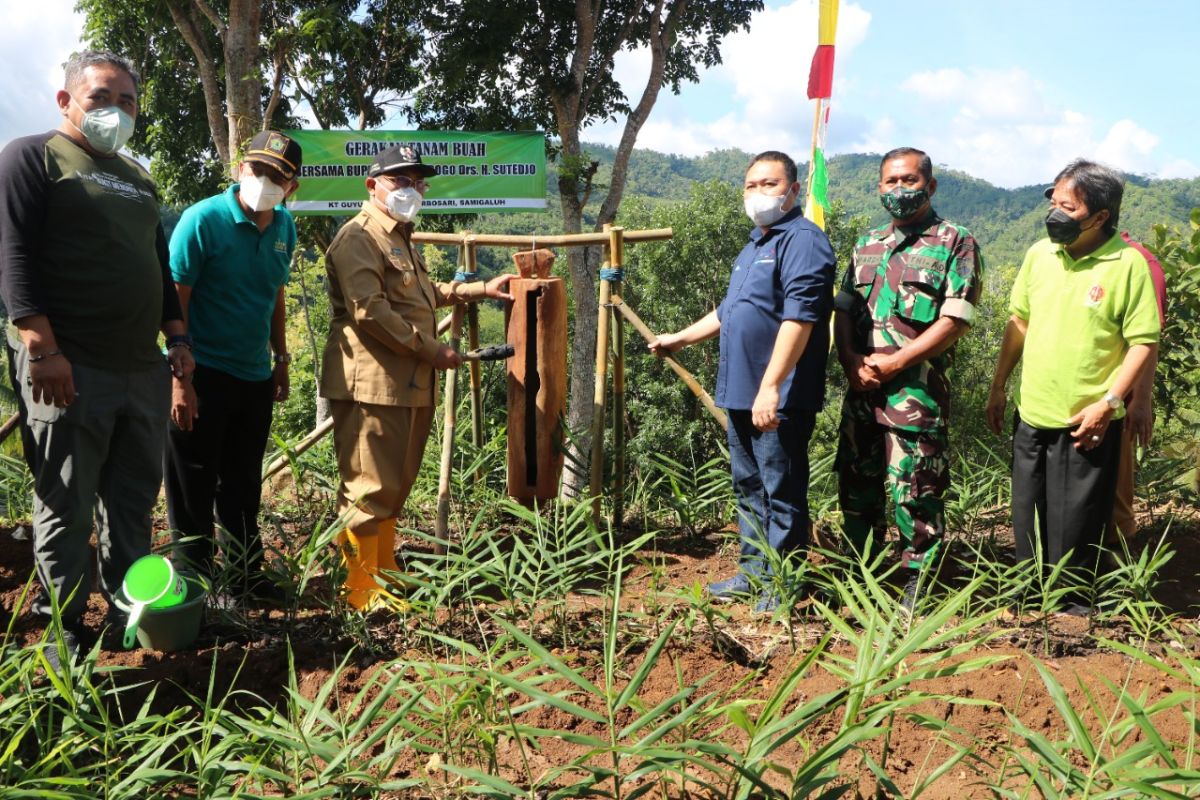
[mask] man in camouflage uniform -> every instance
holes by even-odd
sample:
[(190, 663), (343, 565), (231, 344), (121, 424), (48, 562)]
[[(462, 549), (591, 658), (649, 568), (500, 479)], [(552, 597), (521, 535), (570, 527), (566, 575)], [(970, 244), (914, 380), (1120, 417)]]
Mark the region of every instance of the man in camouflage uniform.
[(909, 606), (915, 598), (919, 569), (936, 558), (944, 527), (944, 493), (948, 487), (947, 426), (949, 415), (949, 375), (953, 344), (973, 322), (982, 274), (982, 261), (976, 241), (966, 229), (939, 217), (930, 204), (937, 187), (928, 155), (912, 148), (897, 148), (881, 160), (879, 193), (894, 221), (859, 238), (836, 300), (835, 337), (839, 359), (851, 384), (843, 405), (837, 460), (840, 499), (846, 536), (861, 554), (873, 534), (872, 550), (877, 553), (887, 530), (885, 479), (895, 508), (895, 521), (904, 542), (903, 565), (912, 569), (904, 599)]

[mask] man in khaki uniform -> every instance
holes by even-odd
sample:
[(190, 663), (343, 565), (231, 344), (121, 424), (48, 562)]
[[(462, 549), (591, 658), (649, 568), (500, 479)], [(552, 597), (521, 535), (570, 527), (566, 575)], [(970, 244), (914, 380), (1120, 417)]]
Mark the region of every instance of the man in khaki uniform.
[(437, 174), (409, 145), (395, 145), (379, 153), (367, 172), (368, 198), (359, 214), (339, 230), (326, 255), (331, 322), (321, 381), (321, 394), (330, 400), (340, 478), (338, 512), (349, 515), (339, 541), (348, 572), (345, 588), (346, 600), (357, 609), (368, 609), (379, 600), (378, 571), (397, 571), (393, 548), (395, 525), (414, 482), (432, 422), (437, 382), (435, 371), (459, 367), (461, 355), (436, 338), (435, 307), (486, 297), (512, 300), (505, 290), (511, 274), (500, 275), (485, 284), (433, 282), (410, 235), (431, 175)]

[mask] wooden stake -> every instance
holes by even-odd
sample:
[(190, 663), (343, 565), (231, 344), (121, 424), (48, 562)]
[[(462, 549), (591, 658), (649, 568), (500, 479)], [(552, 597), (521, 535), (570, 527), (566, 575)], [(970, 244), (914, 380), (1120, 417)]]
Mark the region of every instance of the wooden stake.
[[(445, 554), (449, 540), (449, 518), (451, 495), (451, 483), (452, 461), (456, 419), (457, 389), (457, 369), (450, 369), (445, 372), (444, 403), (444, 425), (441, 456), (435, 536), (438, 541), (435, 547), (435, 554)], [(460, 347), (463, 309), (461, 304), (455, 304), (451, 317), (450, 346), (457, 351)]]
[[(677, 374), (723, 428), (727, 430), (728, 424), (726, 415), (714, 402), (709, 394), (690, 373), (672, 357), (666, 355), (663, 359), (673, 371)], [(657, 337), (631, 308), (625, 304), (620, 296), (614, 294), (611, 298), (612, 304), (616, 311), (628, 321), (647, 343), (655, 341)]]
[[(611, 308), (607, 308), (613, 327), (613, 428), (614, 450), (613, 524), (619, 526), (623, 523), (624, 509), (625, 469), (626, 456), (624, 423), (625, 413), (624, 327), (622, 317), (614, 312)], [(624, 228), (615, 225), (610, 230), (611, 269), (622, 269), (624, 265)], [(614, 280), (610, 292), (621, 290), (621, 280)]]
[(291, 457), (299, 455), (311, 447), (332, 429), (334, 421), (332, 417), (327, 417), (312, 431), (308, 434), (289, 452), (274, 459), (264, 471), (263, 480), (270, 478), (281, 470), (284, 466), (288, 464)]
[[(481, 386), (481, 366), (476, 360), (468, 363), (470, 386), (471, 438), (474, 448), (481, 449), (483, 444)], [(479, 320), (477, 303), (472, 302), (466, 307), (468, 339), (469, 349), (474, 350), (479, 348)], [(465, 241), (462, 249), (465, 257), (465, 271), (473, 273), (477, 271), (476, 240), (472, 237)], [(481, 482), (484, 478), (481, 466), (474, 475), (476, 482)]]
[[(603, 452), (605, 400), (609, 336), (608, 325), (611, 311), (608, 307), (611, 295), (611, 283), (601, 277), (598, 304), (595, 367), (595, 387), (593, 405), (590, 487), (593, 523), (599, 527), (601, 513), (603, 482)], [(605, 224), (605, 249), (606, 257), (601, 268), (607, 268), (612, 262), (611, 236), (607, 233), (612, 226)]]

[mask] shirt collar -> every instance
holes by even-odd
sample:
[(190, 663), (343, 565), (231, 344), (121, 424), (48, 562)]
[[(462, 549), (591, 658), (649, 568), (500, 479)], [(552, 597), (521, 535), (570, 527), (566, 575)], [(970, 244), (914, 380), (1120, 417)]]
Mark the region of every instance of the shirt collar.
[(250, 219), (241, 205), (238, 198), (238, 192), (240, 189), (240, 184), (234, 183), (225, 191), (225, 196), (230, 213), (234, 224), (247, 224), (253, 226), (257, 231), (257, 224), (251, 219)]
[(900, 226), (894, 219), (885, 229), (885, 235), (895, 235), (898, 240), (926, 234), (932, 231), (935, 232), (942, 220), (931, 207), (927, 216), (913, 225)]
[(362, 211), (388, 234), (392, 234), (398, 228), (403, 235), (410, 236), (414, 227), (413, 223), (401, 223), (375, 204), (369, 197), (364, 203)]
[(759, 226), (755, 226), (751, 231), (750, 235), (751, 241), (758, 243), (763, 239), (776, 232), (777, 229), (784, 227), (803, 215), (799, 204), (790, 210), (782, 217), (768, 227), (768, 231), (765, 234)]
[(1064, 245), (1057, 245), (1057, 252), (1066, 264), (1080, 264), (1089, 260), (1104, 261), (1118, 259), (1122, 250), (1129, 247), (1119, 233), (1115, 233), (1098, 248), (1076, 260), (1071, 257)]

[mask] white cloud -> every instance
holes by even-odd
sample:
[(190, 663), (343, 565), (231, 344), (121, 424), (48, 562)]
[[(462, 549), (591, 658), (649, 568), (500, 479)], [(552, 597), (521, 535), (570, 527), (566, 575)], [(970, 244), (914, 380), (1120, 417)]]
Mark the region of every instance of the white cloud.
[(1123, 119), (1115, 123), (1097, 146), (1095, 152), (1099, 160), (1119, 166), (1123, 169), (1134, 172), (1147, 172), (1155, 167), (1154, 151), (1159, 142), (1159, 137), (1140, 127), (1133, 120)]
[[(700, 73), (701, 86), (683, 89), (691, 95), (721, 95), (719, 110), (693, 102), (687, 105), (664, 91), (638, 138), (637, 147), (688, 156), (700, 155), (719, 148), (736, 147), (749, 151), (780, 148), (805, 159), (809, 148), (813, 106), (806, 96), (810, 59), (816, 46), (818, 6), (816, 0), (796, 0), (785, 6), (765, 9), (754, 16), (749, 30), (732, 33), (721, 45), (722, 64)], [(834, 95), (839, 93), (843, 74), (837, 68), (865, 38), (872, 15), (852, 2), (841, 7), (838, 21)], [(649, 73), (650, 53), (644, 49), (617, 54), (613, 75), (635, 103)], [(615, 145), (620, 140), (624, 119), (594, 126), (585, 133), (587, 140)], [(709, 119), (697, 119), (697, 112), (710, 111)], [(722, 112), (719, 117), (711, 118), (712, 112)]]
[(37, 3), (5, 2), (4, 25), (0, 27), (0, 52), (5, 53), (3, 83), (0, 89), (0, 146), (15, 137), (41, 132), (58, 126), (61, 119), (54, 101), (55, 92), (62, 86), (63, 75), (62, 66), (71, 52), (79, 49), (79, 40), (83, 25), (83, 16), (74, 11), (75, 0), (45, 0)]
[(1166, 179), (1181, 178), (1193, 178), (1200, 174), (1200, 165), (1185, 159), (1174, 159), (1164, 164), (1157, 173), (1158, 177)]
[[(889, 141), (911, 141), (929, 152), (936, 162), (949, 165), (1001, 186), (1009, 187), (1048, 182), (1071, 158), (1089, 157), (1128, 172), (1161, 174), (1164, 156), (1159, 152), (1160, 137), (1127, 118), (1109, 124), (1073, 109), (1056, 107), (1046, 86), (1018, 67), (1006, 70), (948, 69), (915, 73), (901, 83), (900, 89), (915, 98), (915, 104)], [(884, 149), (883, 142), (868, 136), (845, 150)], [(1197, 174), (1194, 165), (1176, 160), (1169, 163), (1174, 174), (1191, 176)]]
[(953, 68), (915, 73), (901, 83), (901, 89), (913, 93), (926, 102), (948, 105), (958, 104), (958, 113), (964, 118), (994, 121), (1044, 119), (1054, 115), (1044, 98), (1044, 84), (1032, 78), (1022, 67), (999, 70), (978, 69), (968, 72)]

